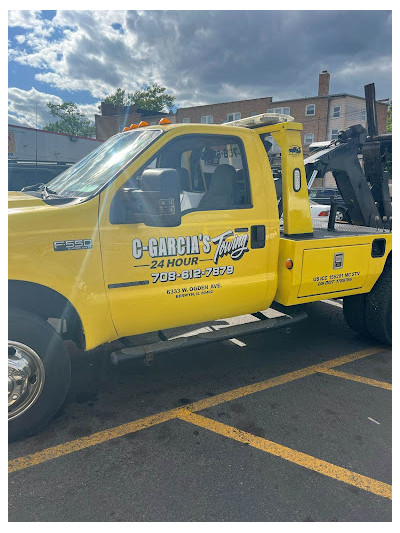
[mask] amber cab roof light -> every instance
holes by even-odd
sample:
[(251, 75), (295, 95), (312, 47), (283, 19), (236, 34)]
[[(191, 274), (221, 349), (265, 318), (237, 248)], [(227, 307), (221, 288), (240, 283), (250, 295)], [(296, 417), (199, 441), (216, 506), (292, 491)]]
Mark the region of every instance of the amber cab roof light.
[(166, 118), (163, 118), (159, 121), (159, 125), (164, 125), (171, 124), (171, 121), (170, 120)]
[(149, 123), (145, 121), (141, 121), (139, 124), (139, 127), (144, 127), (149, 126)]
[(137, 129), (139, 126), (136, 124), (131, 124), (129, 128), (130, 129)]
[(125, 128), (124, 126), (123, 132), (129, 131), (130, 128), (127, 126)]

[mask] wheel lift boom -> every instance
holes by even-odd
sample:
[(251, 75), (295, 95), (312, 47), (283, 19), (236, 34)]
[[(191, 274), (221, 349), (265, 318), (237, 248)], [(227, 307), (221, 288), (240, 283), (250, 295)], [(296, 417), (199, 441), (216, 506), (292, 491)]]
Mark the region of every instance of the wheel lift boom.
[[(348, 213), (353, 224), (372, 227), (385, 227), (386, 221), (391, 219), (392, 211), (388, 180), (388, 173), (385, 169), (387, 157), (392, 151), (392, 134), (378, 135), (378, 131), (374, 83), (364, 86), (367, 112), (368, 131), (360, 124), (354, 125), (339, 133), (338, 140), (332, 142), (331, 146), (312, 155), (304, 160), (306, 172), (308, 182), (317, 170), (318, 177), (322, 177), (331, 170), (340, 193), (348, 209)], [(358, 157), (362, 153), (364, 170), (361, 165)]]

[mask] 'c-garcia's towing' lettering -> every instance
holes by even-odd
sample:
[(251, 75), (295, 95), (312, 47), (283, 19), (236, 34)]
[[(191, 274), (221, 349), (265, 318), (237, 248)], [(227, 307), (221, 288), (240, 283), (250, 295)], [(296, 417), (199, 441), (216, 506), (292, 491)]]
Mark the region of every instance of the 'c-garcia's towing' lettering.
[[(232, 230), (228, 230), (211, 239), (210, 235), (205, 235), (201, 234), (189, 236), (150, 238), (145, 246), (141, 240), (137, 238), (132, 240), (132, 254), (135, 259), (142, 259), (144, 252), (148, 252), (149, 256), (153, 258), (181, 256), (188, 255), (198, 255), (201, 253), (207, 254), (211, 252), (211, 242), (216, 244), (216, 248), (213, 259), (214, 263), (218, 265), (218, 260), (226, 255), (230, 255), (231, 259), (238, 260), (249, 250), (247, 245), (249, 240), (249, 234), (235, 235)], [(227, 240), (227, 238), (234, 236), (233, 240)]]

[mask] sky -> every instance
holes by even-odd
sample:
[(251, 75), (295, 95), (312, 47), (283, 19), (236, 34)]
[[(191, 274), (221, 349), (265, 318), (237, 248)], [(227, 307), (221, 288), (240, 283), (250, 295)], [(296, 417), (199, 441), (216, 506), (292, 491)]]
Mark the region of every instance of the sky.
[(9, 11), (9, 124), (41, 128), (52, 119), (46, 106), (47, 102), (74, 101), (88, 118), (93, 120), (100, 101), (120, 87), (132, 92), (154, 82), (166, 87), (176, 98), (176, 106), (180, 107), (272, 96), (274, 101), (318, 95), (318, 75), (323, 69), (331, 73), (330, 93), (347, 93), (363, 96), (364, 84), (375, 82), (377, 99), (392, 98), (392, 17), (390, 11), (98, 11)]

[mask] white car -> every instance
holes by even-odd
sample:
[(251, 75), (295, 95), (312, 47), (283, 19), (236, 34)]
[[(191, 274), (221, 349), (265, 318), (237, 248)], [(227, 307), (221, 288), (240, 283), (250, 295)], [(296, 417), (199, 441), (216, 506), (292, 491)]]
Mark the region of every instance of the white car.
[(317, 219), (323, 221), (328, 221), (330, 210), (330, 205), (322, 205), (317, 203), (310, 200), (310, 204), (311, 216), (312, 219)]

